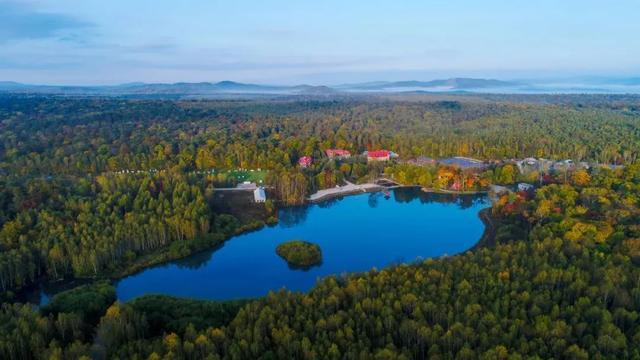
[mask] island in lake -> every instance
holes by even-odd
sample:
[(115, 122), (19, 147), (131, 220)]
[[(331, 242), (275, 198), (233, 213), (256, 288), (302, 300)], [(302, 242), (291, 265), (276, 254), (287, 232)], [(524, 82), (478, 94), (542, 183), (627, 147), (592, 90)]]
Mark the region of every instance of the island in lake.
[(278, 245), (275, 252), (288, 263), (290, 267), (297, 269), (306, 269), (318, 265), (322, 262), (322, 254), (319, 245), (301, 240), (292, 240)]

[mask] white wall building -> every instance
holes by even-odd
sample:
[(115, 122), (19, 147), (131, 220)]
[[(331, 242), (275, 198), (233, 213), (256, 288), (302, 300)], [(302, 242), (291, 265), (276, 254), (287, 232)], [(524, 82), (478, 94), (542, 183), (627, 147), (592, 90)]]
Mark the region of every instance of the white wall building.
[(254, 201), (257, 203), (264, 203), (266, 200), (266, 194), (264, 188), (265, 187), (259, 187), (254, 190)]

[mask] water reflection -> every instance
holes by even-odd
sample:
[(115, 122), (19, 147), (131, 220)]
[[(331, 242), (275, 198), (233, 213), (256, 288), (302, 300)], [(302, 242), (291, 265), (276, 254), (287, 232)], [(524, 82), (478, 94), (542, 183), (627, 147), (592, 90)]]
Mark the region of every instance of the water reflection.
[(179, 268), (190, 269), (194, 270), (200, 268), (206, 264), (207, 262), (211, 260), (213, 253), (224, 245), (222, 244), (210, 250), (205, 251), (189, 256), (185, 258), (174, 261), (174, 262)]
[(20, 293), (17, 299), (20, 302), (35, 304), (39, 304), (40, 306), (48, 304), (52, 295), (60, 292), (70, 290), (77, 287), (91, 283), (92, 279), (75, 279), (77, 280), (61, 281), (43, 284), (26, 290)]
[(334, 197), (321, 202), (317, 203), (317, 206), (321, 208), (330, 208), (336, 205), (345, 198), (343, 197)]
[(286, 208), (280, 211), (278, 220), (281, 227), (290, 228), (302, 223), (306, 220), (309, 210), (309, 206), (303, 206), (297, 206)]
[(409, 203), (417, 199), (423, 204), (437, 203), (452, 204), (456, 204), (461, 209), (467, 209), (479, 205), (486, 204), (486, 196), (482, 194), (472, 194), (464, 195), (440, 193), (426, 192), (416, 187), (405, 187), (401, 188), (398, 188), (393, 192), (394, 200), (400, 203)]
[(382, 194), (378, 192), (374, 192), (376, 193), (370, 193), (368, 196), (368, 206), (371, 208), (377, 208), (378, 206), (378, 202)]

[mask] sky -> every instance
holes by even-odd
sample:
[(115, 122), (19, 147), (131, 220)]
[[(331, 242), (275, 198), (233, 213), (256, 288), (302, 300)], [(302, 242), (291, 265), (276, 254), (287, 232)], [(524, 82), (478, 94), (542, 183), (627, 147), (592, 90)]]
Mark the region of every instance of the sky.
[(609, 76), (640, 76), (640, 0), (598, 0), (403, 0), (388, 1), (370, 0), (183, 0), (0, 0), (0, 80), (37, 84), (91, 85), (136, 82), (189, 82), (229, 80), (273, 84), (334, 84), (383, 80), (426, 80), (451, 77), (488, 77), (502, 79), (545, 78), (592, 75)]

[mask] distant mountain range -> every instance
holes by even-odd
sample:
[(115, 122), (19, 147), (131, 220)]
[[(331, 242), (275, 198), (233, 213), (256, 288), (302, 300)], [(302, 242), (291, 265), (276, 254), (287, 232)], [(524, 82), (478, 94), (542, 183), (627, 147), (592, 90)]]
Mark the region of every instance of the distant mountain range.
[(73, 94), (102, 95), (204, 95), (227, 94), (259, 94), (314, 93), (326, 91), (327, 87), (306, 85), (296, 86), (280, 86), (249, 84), (227, 81), (222, 81), (217, 83), (204, 82), (192, 83), (183, 82), (175, 83), (133, 83), (111, 86), (62, 86), (40, 85), (30, 85), (11, 82), (0, 82), (0, 91), (51, 94), (62, 94), (69, 95)]
[(110, 86), (77, 86), (31, 85), (8, 81), (0, 82), (0, 92), (69, 95), (120, 96), (153, 96), (190, 97), (232, 97), (236, 95), (298, 95), (325, 96), (341, 94), (404, 92), (468, 92), (491, 93), (560, 93), (564, 92), (577, 93), (593, 93), (597, 92), (610, 93), (640, 93), (640, 77), (630, 78), (604, 78), (578, 79), (539, 82), (529, 81), (525, 82), (507, 81), (492, 79), (466, 78), (454, 78), (425, 81), (384, 81), (326, 86), (301, 85), (291, 86), (265, 85), (224, 81), (215, 83), (207, 82), (190, 83), (186, 82), (172, 83), (132, 83)]
[(338, 89), (359, 90), (365, 90), (369, 91), (376, 90), (383, 90), (422, 89), (460, 90), (491, 88), (506, 88), (518, 86), (518, 83), (491, 79), (457, 78), (446, 79), (427, 81), (413, 81), (379, 82), (374, 82), (358, 84), (351, 84), (341, 85), (337, 87)]

